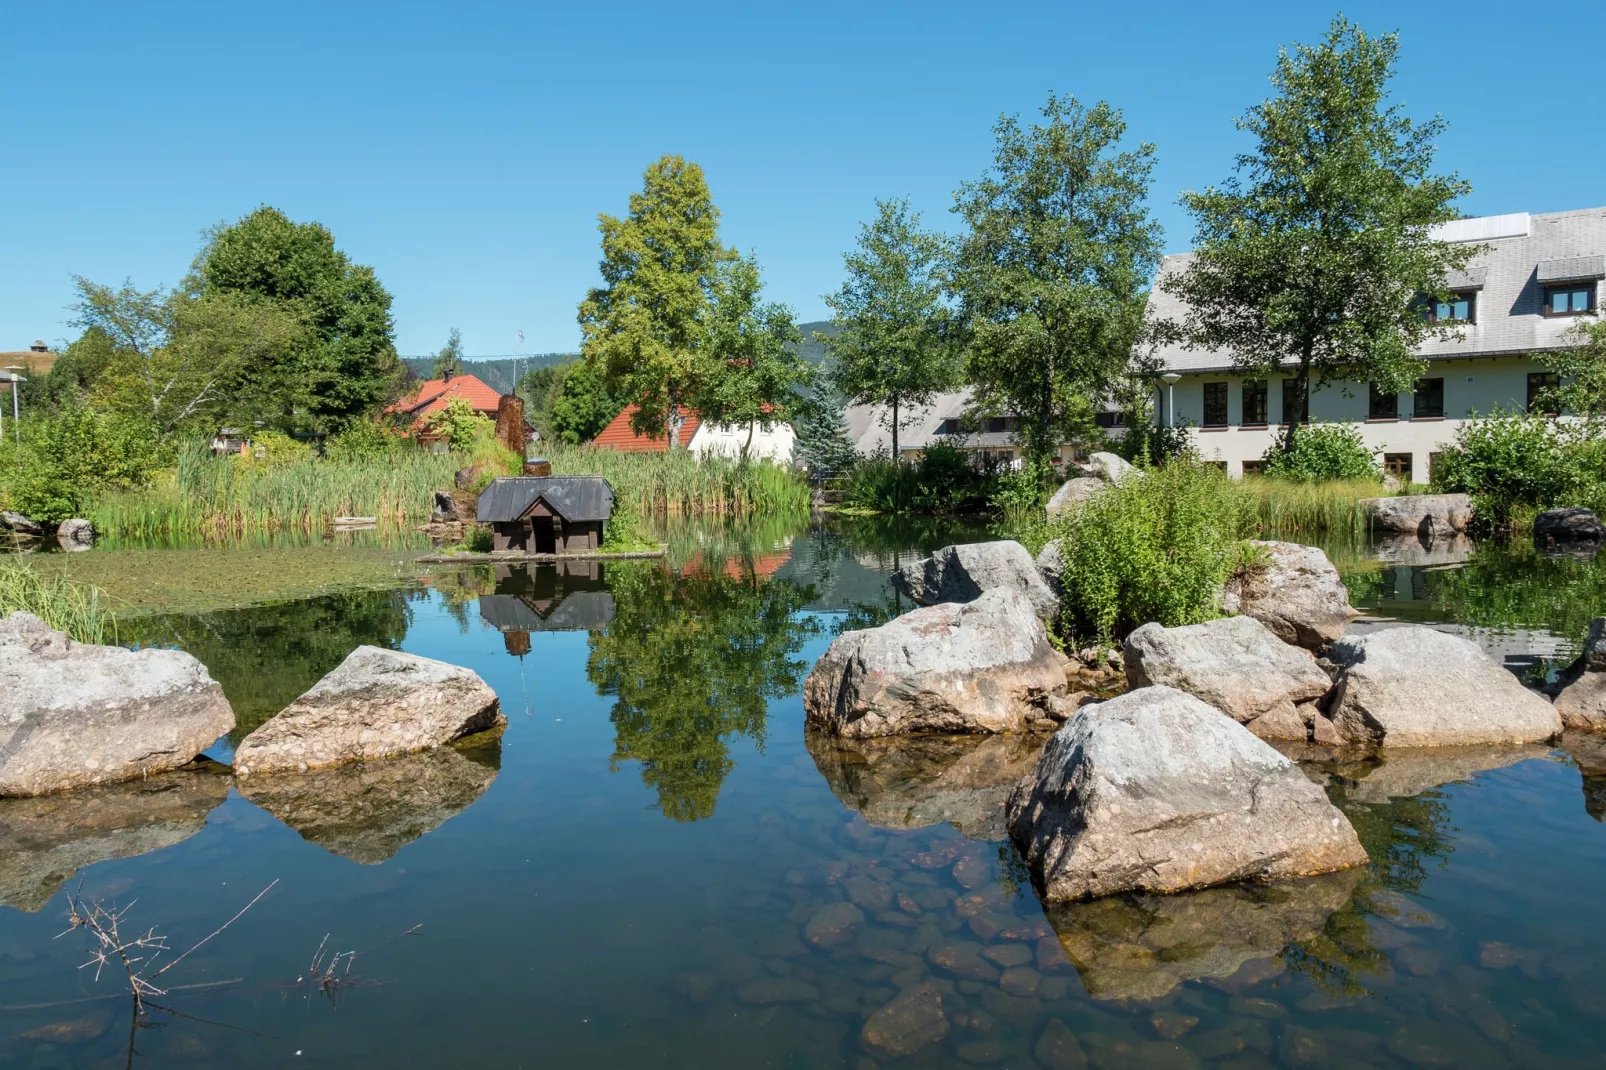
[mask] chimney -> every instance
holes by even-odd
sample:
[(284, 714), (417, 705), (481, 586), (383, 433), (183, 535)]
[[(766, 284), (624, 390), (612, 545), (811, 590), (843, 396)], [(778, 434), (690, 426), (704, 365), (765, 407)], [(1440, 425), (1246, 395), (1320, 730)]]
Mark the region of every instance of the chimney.
[(36, 339), (30, 347), (30, 351), (40, 353), (48, 352), (47, 346), (43, 340)]

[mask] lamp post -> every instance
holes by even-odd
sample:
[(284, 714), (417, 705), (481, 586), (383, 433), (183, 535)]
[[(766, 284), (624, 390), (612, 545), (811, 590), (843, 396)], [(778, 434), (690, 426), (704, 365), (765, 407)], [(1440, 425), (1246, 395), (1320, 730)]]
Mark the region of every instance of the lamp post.
[(1160, 377), (1167, 387), (1167, 418), (1166, 426), (1175, 428), (1174, 391), (1174, 386), (1181, 378), (1180, 374), (1173, 372), (1167, 372)]
[[(11, 394), (13, 413), (14, 436), (20, 444), (20, 383), (28, 381), (16, 373), (26, 369), (18, 364), (6, 368), (11, 386)], [(4, 429), (0, 429), (2, 435)]]

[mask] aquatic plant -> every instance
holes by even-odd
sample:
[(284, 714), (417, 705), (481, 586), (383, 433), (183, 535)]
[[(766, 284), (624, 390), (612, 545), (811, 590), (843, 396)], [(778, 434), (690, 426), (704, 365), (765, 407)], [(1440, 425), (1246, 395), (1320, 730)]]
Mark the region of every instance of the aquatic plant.
[(607, 478), (615, 493), (616, 509), (628, 508), (641, 515), (711, 515), (740, 516), (778, 512), (806, 515), (809, 499), (807, 484), (800, 471), (765, 460), (728, 458), (719, 456), (698, 457), (683, 449), (664, 453), (629, 453), (608, 449), (545, 443), (541, 448), (555, 475), (594, 474)]
[(0, 619), (14, 612), (28, 612), (79, 642), (98, 644), (116, 641), (116, 626), (111, 614), (110, 600), (100, 588), (71, 580), (59, 574), (37, 571), (22, 560), (0, 561)]
[(1365, 535), (1370, 521), (1358, 504), (1361, 499), (1382, 496), (1387, 493), (1380, 480), (1371, 478), (1303, 481), (1267, 476), (1246, 478), (1231, 483), (1227, 490), (1241, 500), (1246, 527), (1242, 534), (1265, 538), (1338, 534)]

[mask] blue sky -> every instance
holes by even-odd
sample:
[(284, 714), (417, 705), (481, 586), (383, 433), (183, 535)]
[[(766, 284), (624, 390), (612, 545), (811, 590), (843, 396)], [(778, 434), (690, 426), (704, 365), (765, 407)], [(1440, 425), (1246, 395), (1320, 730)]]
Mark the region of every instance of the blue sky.
[[(507, 355), (522, 328), (525, 353), (575, 348), (575, 305), (596, 278), (598, 212), (621, 213), (649, 161), (675, 151), (705, 166), (729, 243), (758, 255), (773, 298), (789, 302), (804, 320), (825, 317), (821, 295), (839, 286), (841, 257), (877, 197), (909, 196), (930, 224), (950, 229), (953, 189), (986, 168), (997, 115), (1034, 112), (1050, 89), (1123, 108), (1133, 137), (1158, 145), (1153, 204), (1171, 252), (1186, 249), (1192, 231), (1176, 195), (1224, 178), (1243, 143), (1231, 120), (1263, 97), (1279, 45), (1318, 38), (1335, 9), (1300, 3), (1154, 4), (615, 4), (323, 3), (3, 4), (0, 15), (11, 70), (0, 96), (0, 136), (9, 156), (0, 181), (0, 350), (70, 337), (71, 276), (171, 285), (183, 275), (206, 227), (266, 203), (328, 226), (353, 259), (373, 265), (394, 296), (398, 346), (405, 355), (434, 351), (456, 325), (470, 355)], [(1606, 5), (1359, 4), (1343, 10), (1371, 31), (1400, 30), (1404, 51), (1395, 96), (1417, 118), (1441, 111), (1451, 122), (1439, 160), (1474, 183), (1466, 214), (1558, 210), (1606, 204), (1606, 138), (1595, 115)]]

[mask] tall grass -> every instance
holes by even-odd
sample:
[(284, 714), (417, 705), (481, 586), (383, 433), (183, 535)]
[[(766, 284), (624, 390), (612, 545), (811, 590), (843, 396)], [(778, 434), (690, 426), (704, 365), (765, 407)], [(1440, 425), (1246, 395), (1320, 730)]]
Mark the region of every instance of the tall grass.
[(1314, 482), (1299, 482), (1273, 477), (1257, 477), (1230, 482), (1228, 490), (1242, 501), (1246, 521), (1251, 528), (1244, 533), (1274, 537), (1329, 535), (1364, 537), (1369, 529), (1368, 519), (1357, 503), (1362, 499), (1388, 495), (1380, 480), (1355, 479)]
[(42, 574), (20, 561), (0, 561), (0, 619), (18, 611), (29, 613), (80, 642), (98, 644), (116, 641), (116, 629), (107, 596), (97, 587), (73, 582), (60, 575)]
[(628, 508), (644, 516), (742, 516), (773, 513), (806, 514), (810, 502), (806, 482), (798, 471), (763, 460), (743, 460), (721, 457), (697, 458), (685, 450), (662, 453), (631, 453), (589, 447), (546, 444), (541, 448), (555, 475), (594, 474), (606, 477), (615, 491), (616, 508)]

